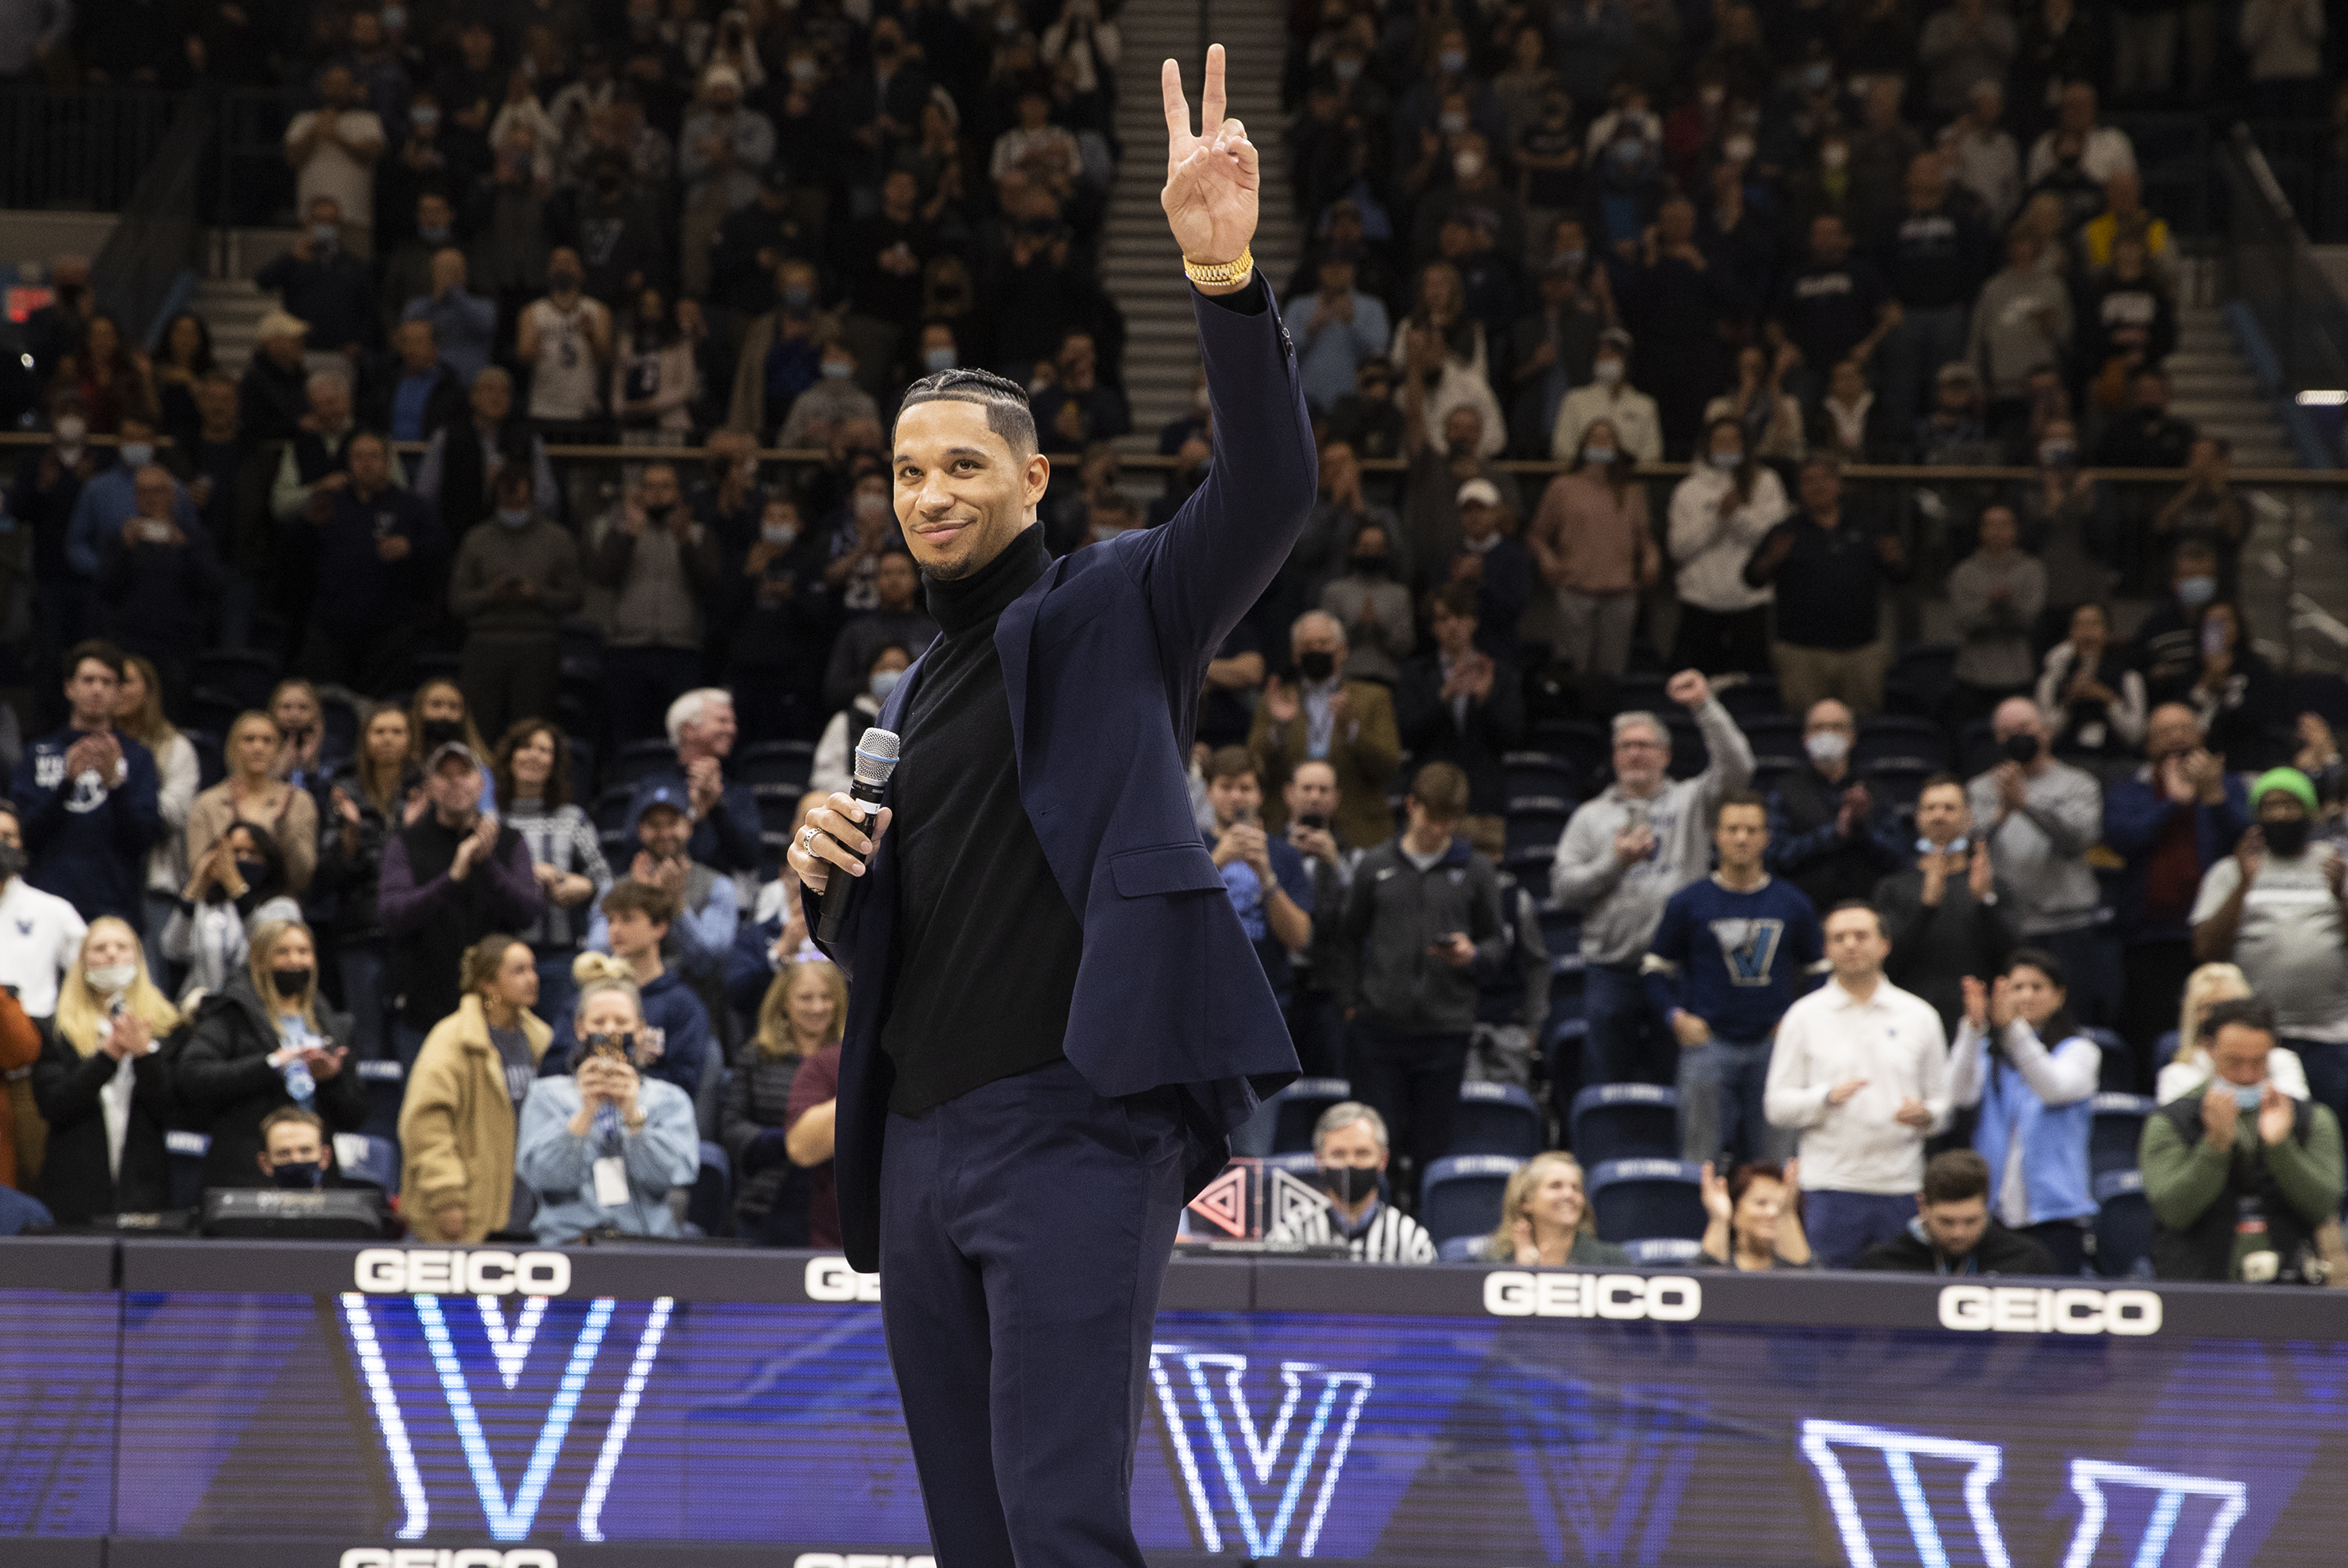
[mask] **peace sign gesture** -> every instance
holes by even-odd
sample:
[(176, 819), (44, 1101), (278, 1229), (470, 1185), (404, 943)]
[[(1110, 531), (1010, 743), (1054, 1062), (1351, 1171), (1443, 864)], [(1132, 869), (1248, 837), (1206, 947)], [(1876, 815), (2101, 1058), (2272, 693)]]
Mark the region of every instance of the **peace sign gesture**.
[(1219, 264), (1234, 261), (1246, 251), (1257, 226), (1260, 181), (1258, 153), (1239, 119), (1226, 118), (1225, 51), (1220, 44), (1209, 48), (1205, 67), (1200, 133), (1193, 136), (1177, 61), (1168, 57), (1161, 66), (1161, 86), (1169, 139), (1168, 178), (1160, 201), (1185, 258), (1197, 264)]

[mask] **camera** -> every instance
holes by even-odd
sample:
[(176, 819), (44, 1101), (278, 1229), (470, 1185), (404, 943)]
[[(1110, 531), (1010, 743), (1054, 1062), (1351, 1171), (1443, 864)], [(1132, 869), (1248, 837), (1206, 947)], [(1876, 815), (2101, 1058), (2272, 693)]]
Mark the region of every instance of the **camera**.
[(1315, 831), (1327, 831), (1330, 820), (1325, 814), (1308, 813), (1299, 815), (1296, 820), (1297, 825), (1301, 828)]

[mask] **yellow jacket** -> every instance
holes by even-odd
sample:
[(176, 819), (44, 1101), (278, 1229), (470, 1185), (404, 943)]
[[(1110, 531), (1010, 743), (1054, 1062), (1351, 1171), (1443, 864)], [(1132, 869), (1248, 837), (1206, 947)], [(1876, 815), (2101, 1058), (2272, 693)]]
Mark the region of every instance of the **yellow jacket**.
[[(468, 994), (457, 1011), (432, 1028), (409, 1071), (397, 1128), (404, 1159), (400, 1206), (412, 1232), (427, 1240), (442, 1240), (432, 1215), (457, 1203), (467, 1211), (461, 1242), (474, 1244), (508, 1223), (515, 1173), (518, 1117), (479, 996)], [(519, 1017), (534, 1063), (542, 1058), (552, 1038), (551, 1027), (525, 1011)]]

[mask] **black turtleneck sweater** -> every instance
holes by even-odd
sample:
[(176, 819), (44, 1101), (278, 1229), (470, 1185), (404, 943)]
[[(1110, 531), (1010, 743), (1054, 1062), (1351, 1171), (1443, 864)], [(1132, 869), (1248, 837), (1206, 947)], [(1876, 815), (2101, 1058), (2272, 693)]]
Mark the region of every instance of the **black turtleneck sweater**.
[(1004, 676), (994, 637), (1000, 615), (1050, 564), (1040, 527), (1029, 527), (987, 565), (958, 582), (928, 581), (928, 605), (942, 634), (926, 654), (903, 722), (901, 762), (893, 780), (900, 938), (881, 1045), (896, 1068), (890, 1110), (914, 1116), (980, 1086), (1060, 1061), (1082, 945), (1082, 924), (1056, 881), (1021, 799)]

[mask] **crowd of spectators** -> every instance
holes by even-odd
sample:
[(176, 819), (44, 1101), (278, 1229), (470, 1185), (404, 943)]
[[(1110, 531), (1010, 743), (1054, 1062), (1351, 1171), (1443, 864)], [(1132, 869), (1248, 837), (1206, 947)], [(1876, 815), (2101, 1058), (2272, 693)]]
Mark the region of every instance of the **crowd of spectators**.
[[(2081, 1267), (2098, 1203), (2085, 1143), (2096, 1092), (2158, 1093), (2140, 1161), (2164, 1273), (2298, 1278), (2336, 1239), (2348, 1045), (2339, 747), (2257, 649), (2237, 589), (2257, 502), (2231, 480), (2229, 448), (2168, 412), (2178, 248), (2103, 101), (2154, 102), (2220, 58), (2092, 7), (1721, 6), (1699, 30), (1660, 4), (1376, 10), (1337, 0), (1293, 8), (1285, 143), (1308, 249), (1283, 305), (1321, 443), (1321, 496), (1292, 561), (1209, 665), (1193, 761), (1198, 823), (1310, 1071), (1353, 1084), (1315, 1137), (1336, 1202), (1303, 1242), (1424, 1262), (1416, 1207), (1471, 1074), (1547, 1088), (1548, 1144), (1568, 1139), (1576, 1090), (1640, 1081), (1673, 1088), (1715, 1264)], [(193, 6), (189, 35), (67, 26), (25, 53), (53, 77), (280, 87), (301, 237), (257, 280), (279, 297), (235, 380), (191, 311), (139, 353), (71, 260), (25, 330), (43, 393), (5, 505), (28, 542), (13, 644), (31, 691), (0, 841), (0, 965), (36, 1060), (11, 1088), (15, 1171), (62, 1222), (165, 1206), (167, 1130), (208, 1134), (207, 1185), (338, 1181), (333, 1133), (396, 1131), (403, 1219), (419, 1235), (678, 1233), (712, 1145), (735, 1201), (713, 1223), (776, 1245), (836, 1238), (827, 1166), (846, 982), (815, 951), (775, 851), (937, 631), (896, 525), (883, 436), (911, 377), (966, 364), (1027, 385), (1058, 464), (1039, 519), (1058, 553), (1171, 516), (1213, 458), (1206, 403), (1158, 434), (1169, 488), (1144, 506), (1125, 488), (1121, 318), (1100, 286), (1119, 35), (1093, 1), (880, 9), (538, 0), (518, 6)], [(1529, 1262), (1612, 1261), (1581, 1166), (1553, 1146), (1511, 1181), (1486, 1253)], [(1908, 676), (1884, 612), (1923, 563), (1941, 562), (1957, 645), (1943, 680)], [(1842, 467), (1890, 459), (2032, 469), (2025, 483), (1939, 482), (1888, 512)], [(2210, 1240), (2222, 1195), (2293, 1209), (2266, 1264)], [(602, 494), (548, 448), (593, 441), (698, 452), (629, 464)], [(2273, 30), (2322, 36), (2287, 5), (2247, 44), (2261, 80), (2301, 81)], [(2155, 502), (2082, 477), (2086, 465), (2189, 469)], [(2194, 965), (2235, 965), (2269, 1016), (2187, 989)], [(358, 1064), (405, 1086), (392, 1125), (371, 1124)], [(232, 702), (202, 670), (283, 676)], [(2131, 627), (2114, 591), (2148, 585), (2152, 607)], [(1564, 465), (1535, 491), (1504, 457)]]

